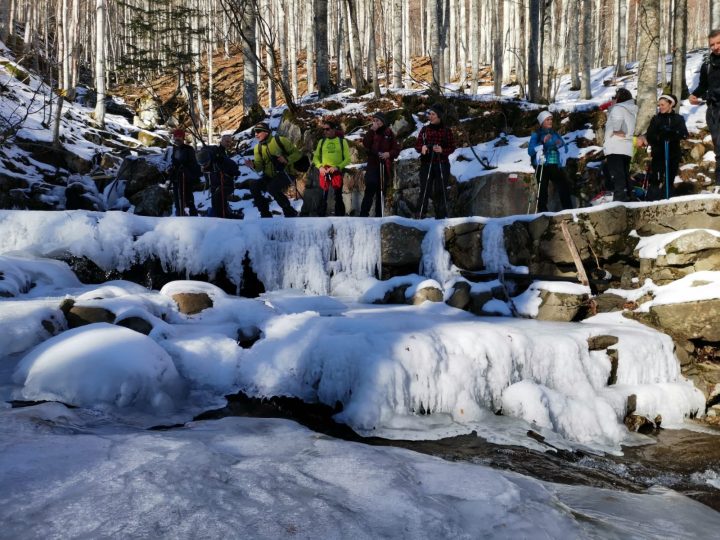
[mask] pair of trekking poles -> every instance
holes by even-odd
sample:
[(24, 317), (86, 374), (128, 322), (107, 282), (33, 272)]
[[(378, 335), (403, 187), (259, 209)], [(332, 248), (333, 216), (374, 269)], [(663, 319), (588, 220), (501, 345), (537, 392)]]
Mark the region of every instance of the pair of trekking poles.
[[(443, 200), (446, 211), (449, 217), (449, 209), (447, 204), (445, 176), (441, 162), (434, 163), (434, 152), (433, 147), (430, 147), (430, 157), (427, 176), (426, 176), (424, 188), (422, 192), (420, 211), (417, 218), (422, 220), (425, 208), (425, 203), (430, 185), (430, 179), (433, 167), (436, 164), (438, 168), (441, 183)], [(426, 147), (427, 145), (427, 140), (423, 140)], [(435, 178), (433, 178), (433, 188), (435, 183)]]

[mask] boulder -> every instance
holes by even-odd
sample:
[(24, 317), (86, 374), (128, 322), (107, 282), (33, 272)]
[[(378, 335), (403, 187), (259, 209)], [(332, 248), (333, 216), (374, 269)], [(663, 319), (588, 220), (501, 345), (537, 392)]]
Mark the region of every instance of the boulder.
[(173, 202), (172, 197), (168, 190), (158, 185), (153, 185), (129, 197), (130, 202), (134, 205), (134, 213), (138, 215), (158, 217), (169, 215), (171, 211)]
[(405, 294), (410, 285), (408, 283), (402, 284), (395, 287), (386, 292), (382, 299), (375, 300), (372, 304), (406, 304), (407, 302), (406, 296)]
[(149, 335), (153, 328), (153, 325), (142, 317), (135, 316), (131, 316), (118, 321), (117, 320), (115, 324), (145, 335)]
[(594, 297), (595, 306), (598, 313), (605, 313), (618, 311), (622, 311), (627, 301), (624, 297), (611, 293), (604, 293)]
[(535, 182), (533, 174), (498, 172), (491, 173), (459, 183), (456, 209), (457, 215), (472, 216), (501, 217), (528, 213), (528, 200), (535, 197)]
[(484, 262), (482, 258), (482, 234), (484, 225), (480, 223), (467, 222), (457, 225), (447, 227), (444, 232), (446, 248), (454, 265), (463, 270), (476, 271), (484, 269)]
[(720, 342), (720, 299), (712, 299), (689, 302), (655, 305), (650, 307), (649, 314), (655, 325), (668, 334), (686, 339), (698, 339), (711, 342)]
[(254, 326), (243, 328), (238, 329), (237, 336), (237, 341), (239, 346), (245, 349), (251, 348), (262, 336), (262, 331), (258, 328)]
[(541, 302), (536, 319), (550, 321), (560, 321), (569, 322), (575, 319), (581, 309), (586, 306), (589, 298), (587, 294), (575, 294), (546, 291), (541, 289), (540, 294)]
[(427, 286), (418, 289), (408, 301), (409, 304), (416, 305), (420, 305), (426, 301), (435, 302), (443, 302), (443, 292), (435, 286)]
[(135, 156), (128, 156), (123, 161), (117, 174), (117, 178), (126, 180), (126, 185), (124, 195), (129, 198), (146, 188), (163, 181), (164, 177), (162, 173), (158, 168), (156, 164), (151, 162), (144, 158)]
[(65, 313), (69, 328), (75, 328), (90, 324), (103, 322), (112, 324), (116, 317), (114, 313), (102, 307), (90, 306), (82, 306), (74, 305)]
[(404, 275), (418, 272), (422, 256), (422, 242), (426, 233), (418, 229), (394, 223), (384, 223), (381, 228), (381, 245), (382, 279), (386, 279), (398, 275)]
[(449, 306), (464, 310), (469, 306), (471, 301), (470, 294), (471, 287), (469, 283), (465, 281), (458, 281), (453, 286), (450, 296), (446, 302)]
[(516, 221), (511, 224), (504, 227), (503, 231), (505, 248), (510, 264), (517, 266), (529, 266), (532, 256), (532, 240), (529, 233), (526, 222)]
[(178, 306), (178, 312), (189, 315), (197, 314), (206, 309), (213, 307), (213, 301), (205, 292), (185, 292), (183, 293), (177, 293), (171, 296)]
[(588, 349), (591, 351), (605, 350), (606, 349), (617, 344), (619, 340), (618, 337), (610, 335), (600, 335), (596, 336), (592, 336), (587, 339), (588, 345)]
[(652, 420), (644, 416), (633, 414), (625, 416), (624, 423), (629, 431), (636, 432), (643, 434), (650, 434), (656, 432), (661, 426), (662, 418), (659, 414), (654, 420)]
[(137, 137), (139, 141), (144, 145), (149, 147), (153, 147), (166, 148), (168, 145), (168, 141), (161, 136), (155, 133), (145, 130), (139, 130), (137, 133)]

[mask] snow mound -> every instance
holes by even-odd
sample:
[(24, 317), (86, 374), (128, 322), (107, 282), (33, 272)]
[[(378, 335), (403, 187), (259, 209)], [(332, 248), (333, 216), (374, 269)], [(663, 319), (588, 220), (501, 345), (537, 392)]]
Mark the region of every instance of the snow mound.
[(0, 256), (0, 296), (16, 296), (27, 292), (31, 289), (35, 289), (35, 292), (41, 291), (58, 291), (65, 288), (77, 287), (82, 285), (68, 265), (60, 261), (45, 259), (37, 259), (31, 256), (13, 256), (8, 254)]
[(120, 407), (149, 408), (158, 412), (171, 410), (182, 391), (182, 381), (169, 355), (150, 338), (128, 329), (103, 323), (98, 323), (71, 330), (52, 338), (35, 348), (20, 362), (14, 376), (16, 382), (24, 385), (20, 391), (21, 397), (28, 400), (55, 400), (74, 405), (91, 407), (102, 404)]

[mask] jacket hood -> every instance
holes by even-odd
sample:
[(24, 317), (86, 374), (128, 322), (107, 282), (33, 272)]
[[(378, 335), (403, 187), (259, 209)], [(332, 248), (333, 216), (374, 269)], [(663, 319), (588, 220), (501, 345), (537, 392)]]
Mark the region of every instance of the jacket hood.
[(632, 101), (624, 101), (626, 102), (618, 103), (614, 106), (616, 107), (623, 108), (627, 110), (629, 112), (634, 115), (636, 114), (638, 110), (638, 106)]

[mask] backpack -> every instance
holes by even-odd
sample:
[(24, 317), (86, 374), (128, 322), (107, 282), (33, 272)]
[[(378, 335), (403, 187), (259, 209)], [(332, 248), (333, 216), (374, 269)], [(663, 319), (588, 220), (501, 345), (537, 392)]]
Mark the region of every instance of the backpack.
[[(343, 143), (344, 139), (344, 135), (336, 135), (338, 136), (336, 137), (340, 139), (341, 155), (341, 159), (343, 162), (345, 158), (344, 151), (344, 145)], [(322, 158), (322, 150), (326, 139), (324, 136), (320, 141), (320, 145), (319, 149), (320, 153), (320, 157)]]
[[(294, 163), (292, 165), (295, 170), (300, 173), (304, 173), (308, 171), (310, 167), (310, 161), (308, 157), (304, 154), (302, 154), (301, 158)], [(277, 145), (280, 149), (283, 156), (286, 158), (290, 155), (287, 149), (278, 135), (274, 135), (274, 139)]]

